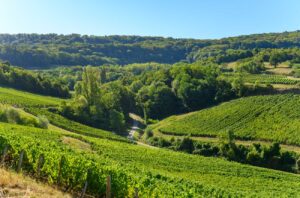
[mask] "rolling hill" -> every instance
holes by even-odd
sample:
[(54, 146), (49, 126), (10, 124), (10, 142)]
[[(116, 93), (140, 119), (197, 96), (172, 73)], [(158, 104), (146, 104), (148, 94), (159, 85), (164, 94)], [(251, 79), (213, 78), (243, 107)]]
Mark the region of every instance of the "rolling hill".
[(299, 39), (300, 35), (299, 31), (292, 32), (257, 34), (219, 39), (212, 40), (206, 39), (182, 39), (144, 36), (101, 36), (72, 34), (68, 35), (48, 34), (0, 34), (0, 59), (11, 62), (12, 64), (29, 68), (40, 68), (51, 67), (61, 65), (90, 65), (119, 64), (121, 65), (133, 63), (157, 62), (162, 63), (175, 63), (179, 61), (186, 61), (191, 62), (204, 59), (208, 57), (218, 57), (218, 62), (230, 62), (239, 59), (254, 56), (252, 49), (281, 48), (292, 48), (299, 47)]
[[(5, 160), (6, 166), (15, 169), (18, 165), (20, 153), (25, 152), (21, 171), (30, 175), (37, 175), (50, 184), (54, 184), (67, 189), (72, 189), (73, 192), (80, 192), (88, 180), (87, 193), (98, 197), (105, 193), (106, 180), (107, 174), (112, 176), (112, 191), (115, 197), (133, 196), (134, 188), (138, 188), (140, 197), (229, 197), (274, 197), (296, 197), (300, 187), (300, 175), (235, 163), (217, 158), (197, 156), (163, 149), (156, 149), (130, 143), (120, 136), (115, 135), (107, 131), (95, 129), (91, 131), (92, 127), (86, 127), (73, 121), (69, 121), (65, 118), (46, 115), (53, 125), (47, 129), (41, 129), (33, 127), (4, 123), (0, 123), (0, 149), (2, 154), (6, 147), (8, 151)], [(61, 99), (36, 95), (1, 87), (0, 102), (13, 105), (33, 113), (45, 113), (45, 107), (57, 106)], [(285, 95), (278, 99), (286, 100), (293, 96)], [(42, 155), (44, 160), (41, 166), (39, 160)]]
[(160, 122), (154, 126), (157, 130), (164, 134), (177, 135), (185, 135), (215, 137), (219, 134), (228, 130), (232, 130), (239, 139), (249, 139), (273, 141), (277, 141), (283, 143), (300, 145), (300, 135), (299, 131), (300, 127), (300, 95), (284, 94), (275, 95), (255, 96), (242, 98), (223, 103), (213, 107), (190, 113), (177, 116), (172, 116)]

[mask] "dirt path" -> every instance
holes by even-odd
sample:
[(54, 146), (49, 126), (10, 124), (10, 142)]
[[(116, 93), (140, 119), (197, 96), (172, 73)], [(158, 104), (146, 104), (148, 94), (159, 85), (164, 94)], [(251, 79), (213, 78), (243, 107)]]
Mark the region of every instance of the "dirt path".
[(143, 120), (139, 117), (136, 115), (131, 113), (130, 116), (132, 119), (132, 126), (127, 137), (133, 142), (137, 144), (138, 145), (145, 147), (156, 149), (158, 149), (158, 147), (152, 146), (145, 143), (141, 141), (136, 141), (134, 138), (134, 134), (139, 132), (137, 131), (140, 130), (139, 126), (139, 122), (143, 122)]
[(135, 120), (133, 120), (133, 124), (131, 128), (127, 137), (132, 141), (134, 141), (134, 134), (138, 129), (139, 131), (138, 122)]

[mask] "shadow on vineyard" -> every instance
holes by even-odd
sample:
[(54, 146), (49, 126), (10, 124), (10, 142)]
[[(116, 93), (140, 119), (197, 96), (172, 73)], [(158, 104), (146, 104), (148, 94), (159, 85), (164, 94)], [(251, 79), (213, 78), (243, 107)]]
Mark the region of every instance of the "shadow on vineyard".
[(250, 146), (238, 145), (235, 142), (235, 136), (232, 131), (228, 131), (219, 135), (218, 141), (214, 143), (207, 143), (191, 139), (190, 136), (179, 138), (172, 138), (168, 140), (162, 137), (154, 136), (153, 132), (149, 129), (146, 129), (144, 136), (143, 134), (144, 141), (151, 145), (156, 146), (162, 148), (167, 148), (172, 150), (185, 152), (187, 153), (209, 157), (221, 157), (231, 161), (263, 167), (285, 171), (295, 173), (300, 173), (300, 154), (292, 151), (282, 151), (279, 143), (273, 143), (269, 146), (262, 145), (259, 143), (254, 143)]

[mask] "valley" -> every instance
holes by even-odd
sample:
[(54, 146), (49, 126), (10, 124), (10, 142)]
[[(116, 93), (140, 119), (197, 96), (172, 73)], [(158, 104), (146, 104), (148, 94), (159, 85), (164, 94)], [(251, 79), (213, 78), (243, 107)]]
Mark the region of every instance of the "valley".
[[(41, 190), (51, 197), (242, 197), (297, 197), (300, 187), (300, 102), (299, 71), (300, 55), (298, 39), (299, 32), (255, 35), (212, 40), (199, 40), (146, 37), (125, 37), (121, 36), (95, 37), (76, 35), (0, 35), (0, 49), (6, 49), (5, 53), (0, 50), (0, 58), (4, 59), (0, 64), (0, 148), (2, 171), (6, 176), (0, 179), (0, 186), (5, 196), (10, 196), (14, 191), (14, 185), (22, 194), (25, 189), (31, 189), (29, 197), (40, 196)], [(286, 33), (290, 40), (286, 47), (280, 40), (286, 40)], [(44, 53), (48, 55), (47, 62), (39, 56)], [(16, 51), (9, 51), (12, 43), (16, 46)], [(22, 59), (27, 50), (26, 56), (35, 58)], [(90, 54), (94, 50), (95, 58)], [(41, 49), (36, 51), (35, 46)]]

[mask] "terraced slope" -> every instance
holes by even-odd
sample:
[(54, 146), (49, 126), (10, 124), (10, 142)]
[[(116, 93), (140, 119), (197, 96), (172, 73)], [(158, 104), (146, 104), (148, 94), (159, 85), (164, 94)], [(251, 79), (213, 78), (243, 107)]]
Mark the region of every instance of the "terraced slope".
[[(0, 150), (2, 151), (6, 144), (10, 146), (8, 162), (14, 166), (18, 163), (19, 153), (23, 150), (27, 153), (23, 163), (23, 170), (36, 175), (40, 155), (44, 156), (45, 160), (40, 174), (51, 183), (59, 182), (61, 186), (68, 186), (75, 190), (81, 190), (88, 178), (88, 193), (100, 196), (105, 192), (105, 179), (108, 174), (112, 175), (112, 191), (116, 197), (132, 196), (134, 187), (138, 187), (140, 197), (263, 197), (296, 197), (300, 189), (300, 179), (299, 175), (229, 162), (222, 159), (197, 156), (161, 149), (154, 149), (126, 143), (78, 135), (71, 135), (67, 133), (8, 124), (0, 124)], [(66, 136), (69, 140), (76, 139), (75, 144), (71, 145), (65, 140)], [(81, 149), (74, 149), (74, 145), (79, 145)]]
[(37, 116), (40, 115), (44, 115), (49, 119), (50, 123), (63, 129), (76, 133), (83, 134), (96, 137), (103, 138), (111, 139), (121, 141), (129, 141), (125, 138), (108, 131), (103, 130), (90, 127), (73, 121), (63, 117), (58, 114), (53, 113), (48, 111), (46, 107), (56, 107), (62, 102), (67, 100), (58, 98), (39, 95), (13, 89), (9, 88), (0, 87), (0, 104), (8, 104), (16, 107), (21, 108), (30, 113)]
[(63, 99), (52, 97), (39, 95), (27, 92), (15, 90), (15, 89), (0, 87), (0, 103), (13, 105), (19, 107), (33, 107), (31, 106), (38, 107), (55, 106), (60, 104), (60, 103), (65, 100)]
[(215, 137), (221, 132), (228, 130), (233, 130), (238, 137), (242, 139), (255, 139), (277, 141), (283, 143), (300, 145), (300, 95), (282, 94), (284, 95), (253, 96), (230, 101), (214, 107), (199, 111), (177, 116), (170, 117), (160, 122), (154, 126), (156, 129), (165, 134), (181, 135), (204, 136), (210, 136)]

